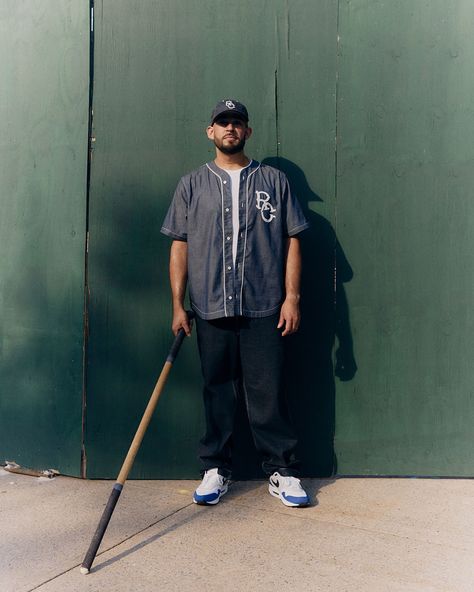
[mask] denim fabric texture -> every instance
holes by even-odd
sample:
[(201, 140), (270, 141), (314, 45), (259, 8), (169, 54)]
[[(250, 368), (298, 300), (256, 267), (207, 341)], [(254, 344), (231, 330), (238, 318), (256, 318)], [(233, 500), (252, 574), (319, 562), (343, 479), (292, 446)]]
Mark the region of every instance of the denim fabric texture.
[(162, 227), (161, 232), (175, 240), (188, 241), (188, 283), (191, 306), (199, 317), (209, 320), (225, 317), (242, 316), (254, 318), (261, 318), (275, 314), (279, 309), (284, 297), (284, 269), (286, 238), (297, 234), (309, 227), (296, 198), (291, 192), (286, 176), (277, 169), (252, 160), (248, 166), (242, 169), (240, 176), (239, 211), (239, 231), (235, 266), (232, 254), (233, 233), (231, 177), (211, 161), (182, 178), (178, 185)]
[(281, 331), (277, 329), (279, 314), (262, 318), (234, 317), (208, 321), (196, 317), (197, 336), (204, 384), (203, 394), (207, 429), (198, 449), (203, 471), (217, 467), (222, 475), (231, 477), (232, 436), (237, 399), (237, 390), (240, 385), (243, 389), (251, 430), (256, 448), (263, 454), (263, 470), (268, 476), (277, 471), (284, 475), (293, 476), (297, 474), (298, 463), (295, 457), (296, 438), (290, 423), (283, 387), (283, 364), (284, 352)]

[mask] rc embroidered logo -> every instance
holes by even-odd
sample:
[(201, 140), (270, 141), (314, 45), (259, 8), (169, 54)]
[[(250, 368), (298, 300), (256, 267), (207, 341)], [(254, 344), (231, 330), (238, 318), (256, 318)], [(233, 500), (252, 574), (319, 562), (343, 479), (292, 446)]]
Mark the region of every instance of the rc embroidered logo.
[(235, 108), (235, 104), (230, 100), (227, 100), (225, 104), (226, 104), (226, 107), (230, 108), (228, 109), (233, 109)]
[(269, 223), (276, 217), (273, 212), (276, 212), (276, 208), (274, 208), (270, 202), (270, 196), (267, 192), (263, 191), (256, 191), (256, 206), (260, 211), (262, 219), (267, 223)]

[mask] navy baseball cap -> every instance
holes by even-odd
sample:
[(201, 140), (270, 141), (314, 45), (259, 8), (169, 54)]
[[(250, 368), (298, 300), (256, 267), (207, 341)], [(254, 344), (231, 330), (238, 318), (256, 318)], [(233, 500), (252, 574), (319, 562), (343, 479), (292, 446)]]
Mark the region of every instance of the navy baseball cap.
[(249, 119), (247, 108), (243, 104), (236, 100), (232, 99), (224, 99), (219, 101), (212, 112), (211, 117), (211, 126), (215, 121), (216, 119), (222, 115), (227, 114), (243, 119), (247, 123)]

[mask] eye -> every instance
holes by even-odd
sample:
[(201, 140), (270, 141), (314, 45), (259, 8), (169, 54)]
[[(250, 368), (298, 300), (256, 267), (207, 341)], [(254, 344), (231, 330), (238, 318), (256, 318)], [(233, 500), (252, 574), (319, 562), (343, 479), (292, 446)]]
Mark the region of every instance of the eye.
[(242, 128), (244, 127), (244, 123), (242, 120), (238, 119), (220, 119), (215, 122), (215, 124), (221, 127), (226, 127), (230, 124), (234, 127), (238, 128)]

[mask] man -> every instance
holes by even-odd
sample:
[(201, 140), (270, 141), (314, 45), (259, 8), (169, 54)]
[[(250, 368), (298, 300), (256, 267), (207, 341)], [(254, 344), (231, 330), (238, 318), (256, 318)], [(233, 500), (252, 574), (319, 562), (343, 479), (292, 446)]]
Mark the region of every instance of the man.
[(199, 449), (203, 478), (193, 497), (195, 504), (215, 505), (226, 492), (231, 472), (231, 441), (238, 388), (242, 387), (255, 446), (264, 455), (263, 468), (269, 479), (269, 492), (288, 506), (306, 506), (310, 500), (296, 477), (297, 463), (294, 453), (296, 439), (289, 419), (283, 391), (283, 337), (296, 332), (300, 323), (299, 300), (301, 257), (298, 236), (308, 225), (283, 173), (248, 158), (244, 152), (245, 144), (252, 134), (246, 107), (234, 99), (219, 101), (213, 111), (206, 135), (215, 144), (216, 158), (182, 178), (178, 185), (161, 231), (173, 239), (170, 256), (170, 279), (173, 303), (172, 329), (175, 334), (182, 328), (190, 336), (191, 326), (184, 308), (185, 291), (188, 284), (191, 305), (196, 314), (196, 328), (204, 385), (204, 403), (207, 429)]

